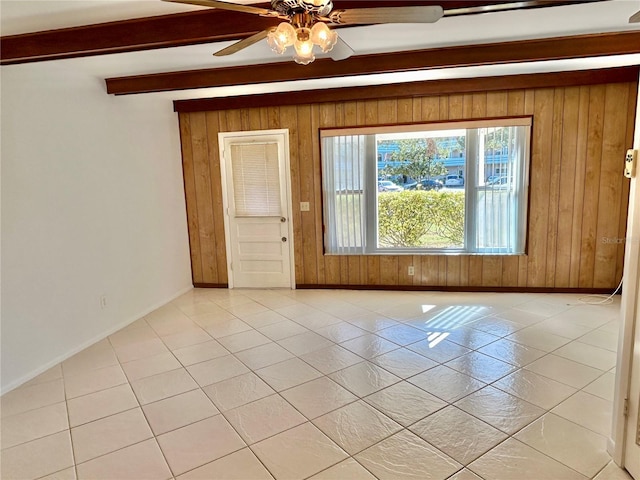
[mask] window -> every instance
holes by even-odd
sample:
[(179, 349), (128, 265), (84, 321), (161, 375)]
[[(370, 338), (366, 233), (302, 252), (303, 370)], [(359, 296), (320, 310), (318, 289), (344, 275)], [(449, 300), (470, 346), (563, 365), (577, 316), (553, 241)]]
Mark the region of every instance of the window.
[(386, 127), (376, 127), (322, 131), (323, 205), (324, 210), (325, 252), (331, 254), (467, 253), (480, 254), (522, 254), (525, 250), (530, 128), (530, 118), (504, 119)]

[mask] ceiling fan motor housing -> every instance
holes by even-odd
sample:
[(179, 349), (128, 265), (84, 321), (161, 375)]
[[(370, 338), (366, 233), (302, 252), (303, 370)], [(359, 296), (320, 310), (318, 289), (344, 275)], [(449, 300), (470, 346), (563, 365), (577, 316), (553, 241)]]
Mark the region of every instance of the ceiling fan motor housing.
[(271, 0), (272, 9), (282, 14), (289, 16), (298, 13), (306, 12), (320, 16), (325, 16), (329, 14), (333, 8), (332, 0)]

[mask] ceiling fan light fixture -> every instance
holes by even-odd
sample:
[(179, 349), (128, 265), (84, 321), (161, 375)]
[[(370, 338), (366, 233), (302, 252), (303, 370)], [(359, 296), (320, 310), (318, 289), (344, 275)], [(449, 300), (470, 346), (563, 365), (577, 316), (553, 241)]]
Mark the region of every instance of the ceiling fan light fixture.
[(296, 54), (294, 57), (295, 62), (303, 65), (307, 65), (315, 60), (315, 56), (313, 52), (314, 44), (311, 38), (311, 29), (304, 27), (296, 29), (296, 40), (294, 43), (294, 47)]
[(311, 29), (311, 41), (320, 47), (324, 53), (330, 52), (337, 42), (338, 36), (336, 32), (329, 29), (325, 23), (321, 22), (316, 22)]
[(269, 45), (274, 52), (278, 54), (282, 54), (285, 52), (286, 48), (293, 45), (297, 38), (297, 33), (295, 28), (289, 22), (281, 22), (276, 29), (270, 30), (266, 37)]

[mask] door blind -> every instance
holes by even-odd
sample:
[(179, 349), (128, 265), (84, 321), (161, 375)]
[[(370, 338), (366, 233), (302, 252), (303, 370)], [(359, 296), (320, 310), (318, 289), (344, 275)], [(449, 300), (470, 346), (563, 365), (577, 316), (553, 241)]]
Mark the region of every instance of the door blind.
[(278, 150), (278, 145), (274, 143), (266, 143), (264, 144), (236, 144), (231, 146), (231, 157), (235, 212), (236, 216), (282, 216)]

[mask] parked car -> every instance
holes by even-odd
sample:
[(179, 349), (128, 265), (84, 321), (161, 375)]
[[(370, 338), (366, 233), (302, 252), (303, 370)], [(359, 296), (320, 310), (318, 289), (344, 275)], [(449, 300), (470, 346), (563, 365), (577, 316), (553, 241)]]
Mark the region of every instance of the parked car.
[(446, 175), (444, 185), (447, 186), (464, 186), (464, 180), (463, 176), (455, 174)]
[(430, 179), (426, 179), (421, 181), (420, 182), (421, 188), (424, 190), (437, 190), (435, 191), (442, 189), (444, 186), (442, 182), (438, 180)]
[(414, 190), (417, 188), (418, 182), (412, 179), (408, 179), (407, 183), (404, 183), (401, 185), (404, 190)]
[(378, 181), (378, 191), (381, 192), (396, 192), (401, 191), (404, 189), (390, 181), (386, 180), (383, 181)]

